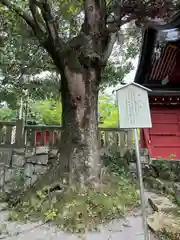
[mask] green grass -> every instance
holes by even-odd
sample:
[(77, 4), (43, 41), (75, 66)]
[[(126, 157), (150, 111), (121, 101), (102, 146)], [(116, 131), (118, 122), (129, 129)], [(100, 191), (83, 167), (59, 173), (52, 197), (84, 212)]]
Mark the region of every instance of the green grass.
[(37, 197), (33, 197), (29, 202), (25, 202), (12, 211), (9, 220), (14, 220), (41, 219), (46, 222), (50, 222), (51, 221), (55, 223), (63, 230), (74, 232), (84, 232), (87, 230), (97, 229), (98, 225), (109, 221), (113, 219), (121, 217), (134, 206), (137, 206), (138, 194), (136, 187), (128, 178), (125, 174), (118, 175), (114, 173), (107, 173), (103, 177), (102, 183), (96, 188), (92, 188), (92, 187), (85, 191), (81, 191), (77, 189), (70, 188), (66, 192), (52, 195), (45, 199), (43, 192), (39, 192)]

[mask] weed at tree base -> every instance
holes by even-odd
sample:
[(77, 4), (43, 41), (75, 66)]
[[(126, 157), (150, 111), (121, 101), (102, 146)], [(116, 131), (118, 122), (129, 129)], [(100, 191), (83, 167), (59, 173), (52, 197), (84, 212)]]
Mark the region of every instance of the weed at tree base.
[[(71, 188), (63, 193), (54, 192), (46, 197), (42, 193), (38, 192), (37, 196), (31, 198), (29, 202), (25, 202), (13, 209), (14, 216), (16, 216), (15, 220), (24, 220), (41, 219), (46, 222), (54, 222), (63, 230), (73, 232), (84, 232), (87, 230), (92, 230), (97, 229), (97, 226), (113, 219), (119, 218), (125, 214), (133, 205), (137, 205), (138, 199), (138, 192), (135, 185), (127, 178), (122, 175), (114, 173), (106, 173), (100, 185), (95, 188), (90, 188), (85, 191)], [(10, 220), (14, 220), (12, 213)]]

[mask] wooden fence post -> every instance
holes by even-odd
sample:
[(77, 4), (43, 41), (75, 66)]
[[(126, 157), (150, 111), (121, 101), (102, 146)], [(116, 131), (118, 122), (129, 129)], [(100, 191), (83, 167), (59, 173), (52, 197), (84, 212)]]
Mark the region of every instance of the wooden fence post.
[(16, 139), (15, 146), (19, 148), (24, 147), (25, 145), (24, 130), (24, 121), (23, 119), (19, 119), (18, 121), (17, 119), (16, 126)]

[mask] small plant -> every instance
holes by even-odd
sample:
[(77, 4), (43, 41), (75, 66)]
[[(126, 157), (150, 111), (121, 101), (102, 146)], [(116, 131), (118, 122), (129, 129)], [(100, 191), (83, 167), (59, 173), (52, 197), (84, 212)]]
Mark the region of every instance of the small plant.
[(8, 194), (9, 196), (8, 202), (12, 201), (11, 200), (12, 197), (13, 199), (16, 194), (17, 196), (17, 193), (21, 192), (25, 185), (26, 178), (24, 173), (24, 169), (17, 169), (14, 173), (13, 177), (11, 178), (10, 185), (10, 194)]
[(37, 191), (37, 195), (38, 197), (41, 201), (45, 199), (46, 196), (45, 195), (43, 192), (44, 191)]
[(45, 222), (53, 221), (57, 216), (58, 210), (56, 209), (51, 209), (53, 210), (48, 210), (48, 211), (44, 213), (45, 218)]
[(118, 156), (118, 153), (117, 155), (113, 154), (114, 155), (104, 155), (102, 158), (103, 161), (105, 166), (109, 169), (114, 173), (122, 176), (122, 175), (127, 177), (128, 174), (127, 169), (128, 164), (127, 163), (126, 159), (123, 159)]
[(122, 217), (129, 209), (138, 204), (138, 198), (139, 196), (135, 185), (130, 180), (124, 172), (120, 174), (120, 170), (118, 173), (107, 171), (99, 185), (95, 187), (92, 186), (85, 190), (74, 188), (73, 187), (64, 192), (59, 195), (58, 191), (50, 194), (45, 197), (43, 191), (38, 192), (36, 196), (31, 198), (27, 204), (27, 202), (18, 206), (15, 210), (18, 215), (19, 219), (25, 220), (30, 219), (42, 219), (46, 222), (54, 221), (61, 229), (72, 232), (79, 232), (83, 233), (87, 230), (97, 229), (98, 225), (116, 218)]
[(173, 161), (173, 160), (176, 156), (175, 154), (171, 154), (168, 156), (168, 160), (165, 160), (161, 157), (158, 158), (158, 160), (153, 161), (153, 164), (157, 169), (159, 173), (161, 179), (175, 181), (179, 181), (180, 179), (180, 162), (178, 161)]
[(8, 215), (8, 221), (17, 221), (18, 219), (18, 214), (15, 212), (10, 212)]
[(131, 182), (129, 175), (124, 165), (119, 157), (115, 155), (113, 156), (104, 156), (104, 161), (106, 168), (106, 170), (102, 176), (99, 185), (89, 187), (83, 190), (72, 186), (65, 192), (61, 192), (54, 188), (54, 190), (50, 192), (46, 189), (39, 191), (26, 202), (22, 203), (14, 209), (16, 214), (12, 213), (9, 217), (12, 221), (18, 218), (22, 220), (35, 219), (41, 219), (47, 222), (55, 222), (61, 229), (72, 232), (79, 232), (83, 233), (88, 230), (97, 229), (98, 225), (111, 220), (122, 216), (133, 206), (137, 206), (139, 197), (136, 185)]
[(160, 239), (165, 240), (180, 240), (180, 233), (179, 232), (175, 233), (169, 232), (165, 229), (164, 229), (159, 233)]

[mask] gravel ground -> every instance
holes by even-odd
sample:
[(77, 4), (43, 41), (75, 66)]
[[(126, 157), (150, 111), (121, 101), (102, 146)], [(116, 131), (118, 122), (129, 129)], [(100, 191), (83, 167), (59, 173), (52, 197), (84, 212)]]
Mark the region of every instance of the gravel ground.
[[(16, 222), (7, 222), (8, 212), (6, 211), (0, 211), (0, 235), (0, 239), (13, 240), (72, 240), (80, 240), (80, 236), (68, 234), (60, 231), (54, 226), (49, 226), (51, 225), (45, 224), (45, 225), (40, 222), (34, 223), (21, 224)], [(137, 211), (132, 213), (125, 219), (113, 221), (106, 226), (104, 226), (100, 232), (95, 232), (87, 233), (87, 237), (81, 239), (89, 240), (144, 240), (142, 225), (142, 221), (140, 211)], [(153, 236), (148, 240), (157, 240)], [(147, 197), (153, 193), (146, 192)], [(0, 206), (0, 210), (5, 206), (2, 204)]]

